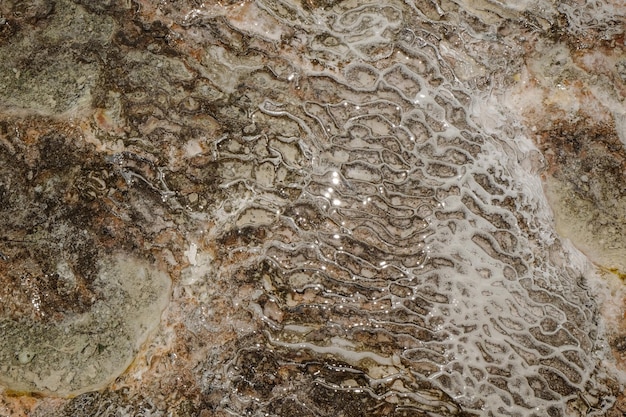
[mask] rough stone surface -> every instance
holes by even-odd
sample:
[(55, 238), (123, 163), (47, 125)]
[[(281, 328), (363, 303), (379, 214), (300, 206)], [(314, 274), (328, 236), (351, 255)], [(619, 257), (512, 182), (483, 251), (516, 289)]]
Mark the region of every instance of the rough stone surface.
[(624, 5), (614, 0), (586, 2), (389, 1), (263, 0), (241, 2), (124, 0), (31, 0), (0, 3), (0, 301), (0, 416), (363, 416), (620, 416), (625, 409), (624, 302), (624, 195), (625, 99)]

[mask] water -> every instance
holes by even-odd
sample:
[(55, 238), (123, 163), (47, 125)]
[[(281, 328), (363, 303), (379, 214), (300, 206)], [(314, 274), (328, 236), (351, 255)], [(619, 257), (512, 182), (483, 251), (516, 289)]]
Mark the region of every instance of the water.
[[(262, 345), (245, 351), (260, 368), (269, 356), (283, 367), (304, 367), (320, 361), (327, 375), (308, 377), (317, 390), (347, 401), (344, 412), (350, 416), (352, 401), (363, 402), (368, 414), (384, 404), (397, 412), (476, 413), (483, 415), (542, 415), (580, 412), (602, 415), (613, 400), (599, 358), (607, 353), (601, 330), (595, 326), (599, 312), (584, 278), (586, 267), (579, 255), (562, 246), (554, 231), (532, 160), (537, 154), (514, 120), (490, 99), (517, 73), (522, 44), (511, 44), (512, 37), (500, 41), (494, 27), (464, 22), (452, 34), (448, 22), (437, 23), (419, 4), (358, 5), (349, 2), (308, 12), (282, 1), (240, 6), (292, 30), (275, 59), (288, 61), (274, 70), (272, 61), (243, 79), (238, 92), (259, 106), (251, 115), (257, 135), (234, 135), (218, 145), (216, 160), (228, 169), (226, 188), (238, 183), (251, 192), (248, 201), (220, 221), (228, 228), (263, 231), (264, 238), (258, 242), (239, 239), (249, 256), (226, 263), (228, 274), (244, 274), (264, 285), (250, 305), (266, 325)], [(249, 374), (235, 361), (228, 376), (235, 391), (223, 404), (236, 415), (245, 406), (261, 412), (289, 399), (307, 406), (311, 399), (302, 385), (261, 372)], [(248, 72), (248, 67), (220, 51), (219, 59), (234, 73)], [(254, 36), (268, 42), (277, 35), (254, 29)], [(289, 144), (292, 150), (288, 158), (280, 148)], [(217, 258), (228, 258), (227, 247)], [(290, 198), (280, 194), (288, 188)]]

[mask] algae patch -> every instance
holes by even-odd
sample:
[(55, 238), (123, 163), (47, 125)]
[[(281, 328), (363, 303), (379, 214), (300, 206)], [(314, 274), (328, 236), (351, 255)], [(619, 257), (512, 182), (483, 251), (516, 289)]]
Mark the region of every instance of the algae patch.
[(168, 303), (171, 283), (168, 275), (155, 269), (146, 262), (133, 258), (120, 256), (113, 259), (101, 261), (95, 286), (101, 290), (100, 296), (87, 312), (70, 316), (59, 322), (36, 322), (29, 320), (0, 319), (0, 382), (11, 390), (21, 392), (34, 392), (59, 396), (71, 396), (106, 386), (124, 371), (132, 362), (140, 347), (159, 323), (161, 314)]

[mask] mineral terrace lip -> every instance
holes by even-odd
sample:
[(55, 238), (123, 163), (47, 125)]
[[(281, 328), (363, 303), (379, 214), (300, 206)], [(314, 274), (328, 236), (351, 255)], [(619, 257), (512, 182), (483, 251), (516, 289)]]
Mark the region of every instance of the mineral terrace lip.
[(218, 2), (133, 0), (0, 2), (0, 415), (23, 416), (177, 415), (202, 416), (377, 416), (422, 415), (612, 416), (624, 409), (623, 324), (625, 138), (623, 101), (625, 96), (624, 7), (613, 0), (582, 4), (574, 1), (475, 2), (323, 0)]

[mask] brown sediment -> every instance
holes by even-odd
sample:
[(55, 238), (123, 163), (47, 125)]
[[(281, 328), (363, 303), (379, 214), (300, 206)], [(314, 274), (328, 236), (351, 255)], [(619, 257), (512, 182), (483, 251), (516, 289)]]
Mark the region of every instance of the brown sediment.
[[(584, 108), (575, 113), (543, 118), (529, 117), (533, 132), (530, 134), (546, 161), (543, 178), (548, 198), (556, 215), (557, 228), (562, 235), (570, 239), (597, 264), (610, 269), (623, 270), (626, 266), (622, 261), (626, 244), (625, 236), (626, 230), (626, 158), (626, 152), (612, 117), (605, 114), (604, 120), (599, 120)], [(587, 96), (593, 107), (599, 99)], [(581, 102), (585, 102), (585, 94), (583, 89)]]
[[(25, 392), (15, 404), (17, 408), (26, 408), (29, 404), (27, 392), (65, 396), (78, 393), (114, 378), (108, 372), (121, 372), (138, 346), (158, 320), (158, 313), (152, 309), (167, 300), (169, 279), (144, 263), (146, 259), (163, 257), (161, 248), (148, 244), (155, 232), (138, 228), (134, 222), (149, 214), (155, 201), (161, 202), (161, 194), (148, 184), (132, 186), (138, 176), (150, 177), (148, 172), (141, 172), (142, 165), (129, 166), (133, 155), (125, 155), (126, 160), (109, 160), (110, 154), (99, 152), (93, 144), (83, 141), (83, 132), (71, 122), (47, 117), (9, 117), (2, 117), (0, 137), (0, 171), (2, 179), (0, 198), (0, 222), (4, 235), (0, 241), (2, 256), (0, 263), (0, 290), (3, 337), (0, 345), (3, 367), (0, 377), (6, 388)], [(135, 328), (131, 316), (118, 309), (126, 318), (115, 317), (116, 304), (125, 299), (145, 313)], [(139, 278), (137, 289), (146, 285), (142, 294), (136, 294), (128, 285)], [(107, 355), (114, 359), (107, 365)], [(114, 340), (117, 331), (120, 341)], [(113, 282), (119, 278), (119, 287)], [(60, 359), (59, 352), (66, 352)]]

